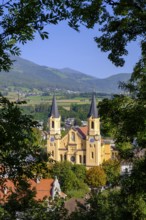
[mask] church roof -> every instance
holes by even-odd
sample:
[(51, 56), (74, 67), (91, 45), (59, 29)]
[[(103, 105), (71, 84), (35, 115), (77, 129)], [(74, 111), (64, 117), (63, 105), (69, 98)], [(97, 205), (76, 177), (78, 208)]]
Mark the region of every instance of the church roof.
[(97, 118), (98, 116), (97, 108), (96, 105), (96, 101), (94, 93), (92, 96), (92, 99), (89, 112), (88, 114), (88, 118), (92, 116), (93, 118)]
[(55, 95), (53, 97), (51, 109), (49, 116), (50, 118), (51, 116), (55, 118), (59, 118), (60, 114), (59, 116), (59, 113), (56, 100)]
[(88, 127), (86, 126), (82, 127), (77, 127), (76, 129), (83, 138), (86, 138), (88, 131)]

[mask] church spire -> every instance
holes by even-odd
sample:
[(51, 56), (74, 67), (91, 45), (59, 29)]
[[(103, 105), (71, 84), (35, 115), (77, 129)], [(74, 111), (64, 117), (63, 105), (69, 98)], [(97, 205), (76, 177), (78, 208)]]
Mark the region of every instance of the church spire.
[(51, 116), (55, 118), (59, 118), (60, 116), (58, 110), (57, 104), (56, 100), (55, 95), (53, 97), (51, 109), (49, 116), (50, 118)]
[(92, 99), (89, 112), (88, 114), (88, 118), (92, 116), (94, 118), (98, 118), (98, 114), (97, 110), (96, 103), (95, 95), (93, 93), (92, 98)]

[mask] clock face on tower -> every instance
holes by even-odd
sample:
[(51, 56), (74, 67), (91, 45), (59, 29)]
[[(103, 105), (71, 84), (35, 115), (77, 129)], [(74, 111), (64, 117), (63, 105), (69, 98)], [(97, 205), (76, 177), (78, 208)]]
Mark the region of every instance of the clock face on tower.
[(93, 137), (90, 137), (89, 141), (91, 142), (89, 143), (94, 143), (94, 141), (95, 141)]
[(53, 142), (54, 142), (55, 138), (54, 140), (54, 137), (50, 137), (50, 141)]

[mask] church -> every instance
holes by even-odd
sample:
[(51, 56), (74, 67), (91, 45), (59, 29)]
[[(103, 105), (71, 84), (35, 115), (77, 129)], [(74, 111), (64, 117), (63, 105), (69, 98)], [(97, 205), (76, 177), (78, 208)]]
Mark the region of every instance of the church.
[(47, 138), (47, 152), (51, 154), (52, 159), (59, 161), (63, 161), (67, 160), (75, 164), (80, 164), (85, 165), (87, 169), (101, 164), (107, 160), (115, 157), (115, 152), (111, 145), (111, 140), (105, 139), (101, 136), (100, 131), (100, 120), (97, 109), (95, 95), (93, 95), (89, 111), (87, 118), (87, 126), (78, 127), (76, 126), (71, 127), (67, 134), (64, 136), (61, 135), (61, 117), (59, 113), (55, 96), (53, 97), (51, 109), (48, 120), (49, 130)]

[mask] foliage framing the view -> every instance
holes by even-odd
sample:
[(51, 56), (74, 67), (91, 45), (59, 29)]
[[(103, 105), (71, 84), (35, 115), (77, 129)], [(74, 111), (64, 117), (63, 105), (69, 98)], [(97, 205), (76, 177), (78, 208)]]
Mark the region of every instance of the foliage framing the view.
[[(127, 44), (132, 41), (139, 40), (142, 53), (141, 58), (137, 64), (129, 84), (123, 86), (130, 93), (128, 98), (124, 96), (116, 96), (110, 101), (105, 100), (100, 106), (103, 119), (107, 124), (107, 128), (111, 129), (121, 153), (122, 157), (134, 159), (134, 167), (130, 176), (125, 176), (121, 183), (121, 190), (117, 192), (108, 192), (104, 199), (104, 194), (99, 195), (90, 201), (91, 209), (87, 212), (82, 212), (82, 219), (88, 219), (88, 216), (92, 216), (92, 219), (119, 219), (126, 219), (141, 220), (145, 219), (146, 213), (145, 209), (146, 205), (145, 172), (145, 164), (146, 158), (140, 159), (135, 159), (134, 149), (137, 151), (145, 147), (146, 120), (145, 113), (145, 95), (146, 53), (146, 45), (145, 41), (146, 31), (146, 4), (145, 0), (134, 0), (130, 1), (120, 0), (104, 0), (80, 1), (76, 0), (72, 1), (40, 1), (34, 0), (30, 1), (26, 0), (19, 1), (10, 0), (3, 2), (0, 6), (1, 25), (0, 42), (0, 62), (1, 70), (8, 70), (12, 62), (8, 53), (15, 55), (19, 55), (20, 51), (17, 43), (25, 44), (29, 40), (33, 40), (37, 31), (43, 39), (48, 37), (47, 33), (43, 30), (46, 24), (57, 24), (59, 21), (67, 19), (71, 27), (77, 30), (80, 23), (84, 24), (88, 28), (93, 28), (96, 23), (100, 25), (101, 36), (94, 39), (102, 51), (109, 52), (108, 56), (111, 61), (118, 66), (122, 66), (124, 63), (123, 55), (127, 55), (128, 51), (126, 49)], [(97, 210), (97, 204), (101, 208)], [(104, 116), (106, 108), (106, 116)]]
[(139, 37), (141, 44), (141, 49), (145, 38), (146, 25), (145, 20), (145, 8), (146, 10), (145, 0), (126, 1), (124, 0), (115, 0), (111, 1), (107, 0), (95, 0), (87, 1), (81, 0), (67, 1), (69, 0), (60, 1), (52, 0), (54, 1), (24, 0), (20, 0), (16, 1), (12, 0), (5, 0), (0, 5), (0, 16), (1, 20), (0, 24), (1, 28), (0, 39), (0, 70), (8, 70), (12, 62), (9, 54), (16, 55), (20, 55), (20, 49), (17, 43), (25, 44), (26, 42), (34, 39), (37, 31), (39, 33), (42, 39), (48, 38), (48, 33), (46, 30), (46, 25), (55, 24), (63, 20), (67, 20), (70, 27), (74, 28), (75, 30), (79, 30), (80, 23), (84, 25), (88, 28), (93, 28), (97, 24), (99, 25), (99, 29), (101, 32), (101, 37), (95, 37), (95, 40), (102, 51), (106, 52), (109, 51), (108, 57), (116, 66), (123, 66), (124, 62), (123, 56), (128, 54), (126, 47), (128, 42), (134, 41)]

